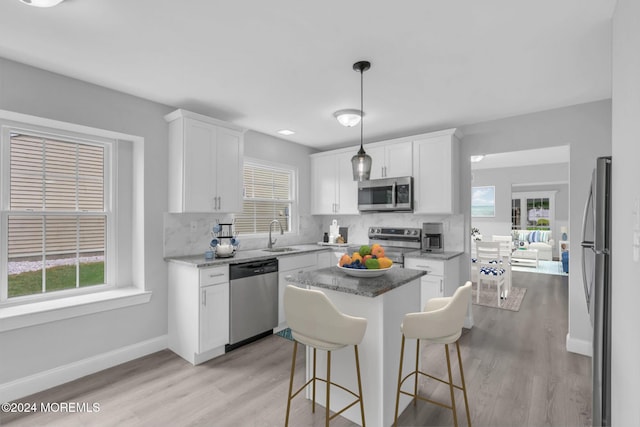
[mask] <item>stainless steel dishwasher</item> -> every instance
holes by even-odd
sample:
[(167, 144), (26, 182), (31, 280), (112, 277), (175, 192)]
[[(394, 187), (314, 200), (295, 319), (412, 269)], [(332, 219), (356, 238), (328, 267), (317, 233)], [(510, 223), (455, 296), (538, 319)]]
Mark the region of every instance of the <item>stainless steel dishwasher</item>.
[(269, 259), (259, 261), (234, 264), (230, 264), (230, 344), (225, 347), (227, 352), (242, 345), (271, 334), (273, 329), (278, 325), (278, 259)]

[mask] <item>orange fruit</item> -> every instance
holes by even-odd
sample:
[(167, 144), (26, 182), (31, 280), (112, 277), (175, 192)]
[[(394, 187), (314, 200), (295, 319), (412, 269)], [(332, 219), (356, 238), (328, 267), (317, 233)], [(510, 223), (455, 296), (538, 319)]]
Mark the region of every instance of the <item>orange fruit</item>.
[(372, 247), (372, 255), (374, 255), (378, 258), (384, 257), (385, 254), (384, 249), (382, 246), (378, 245), (377, 247)]
[(378, 257), (379, 267), (382, 268), (387, 268), (391, 267), (393, 263), (392, 260), (386, 257), (380, 257), (379, 259)]
[(341, 267), (345, 265), (351, 264), (352, 260), (350, 256), (349, 255), (345, 253), (346, 254), (343, 254), (339, 261), (339, 266), (341, 266)]
[(356, 260), (357, 259), (361, 261), (362, 261), (362, 257), (359, 252), (354, 252), (351, 257), (352, 258), (352, 262)]

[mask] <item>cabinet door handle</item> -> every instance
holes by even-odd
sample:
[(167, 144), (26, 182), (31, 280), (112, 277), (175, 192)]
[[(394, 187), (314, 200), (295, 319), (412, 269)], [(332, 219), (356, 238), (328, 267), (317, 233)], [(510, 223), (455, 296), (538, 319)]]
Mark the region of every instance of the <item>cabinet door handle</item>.
[(202, 305), (205, 306), (206, 306), (206, 290), (203, 290), (202, 293), (202, 301), (203, 301)]
[(217, 199), (217, 210), (220, 210), (221, 208), (221, 196), (218, 196)]
[(218, 273), (216, 274), (209, 274), (208, 277), (211, 278), (217, 277), (224, 276), (224, 273)]
[(444, 291), (443, 286), (443, 279), (440, 279), (440, 292), (443, 296)]

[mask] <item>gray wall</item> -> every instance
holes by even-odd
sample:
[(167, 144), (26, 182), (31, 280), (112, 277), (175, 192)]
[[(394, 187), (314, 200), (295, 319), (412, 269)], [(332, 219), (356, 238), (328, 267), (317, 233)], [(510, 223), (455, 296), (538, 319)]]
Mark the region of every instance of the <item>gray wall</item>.
[[(581, 274), (579, 237), (583, 210), (588, 192), (588, 186), (596, 157), (611, 154), (611, 102), (607, 100), (595, 102), (465, 126), (461, 128), (463, 135), (461, 155), (461, 211), (470, 214), (471, 174), (469, 157), (473, 155), (488, 154), (565, 145), (570, 145), (569, 178), (570, 197), (569, 202), (569, 218), (570, 224), (569, 235), (574, 237), (570, 245), (569, 308), (569, 329), (567, 337), (567, 348), (573, 351), (589, 355), (591, 344), (591, 326), (586, 307)], [(469, 272), (466, 270), (462, 273), (469, 277)], [(470, 220), (468, 216), (466, 224), (470, 225)], [(467, 258), (470, 241), (467, 245)]]
[(637, 58), (640, 47), (640, 27), (637, 20), (640, 15), (640, 2), (633, 0), (618, 0), (613, 22), (613, 147), (612, 174), (613, 185), (612, 226), (612, 330), (612, 426), (640, 425), (640, 407), (637, 402), (637, 385), (640, 381), (640, 372), (637, 368), (640, 357), (640, 342), (637, 338), (640, 313), (638, 306), (640, 299), (640, 263), (633, 259), (633, 233), (640, 233), (640, 166), (640, 146), (638, 134), (638, 118), (640, 114), (640, 63)]
[(300, 213), (302, 215), (309, 215), (310, 211), (310, 159), (309, 155), (318, 151), (318, 150), (305, 146), (287, 141), (254, 131), (248, 131), (245, 135), (245, 156), (273, 162), (286, 164), (296, 166), (299, 171), (299, 178), (298, 198)]
[(145, 269), (146, 288), (153, 292), (151, 301), (145, 304), (0, 333), (0, 384), (76, 362), (87, 358), (167, 335), (167, 269), (162, 257), (162, 214), (167, 208), (167, 125), (163, 118), (172, 108), (97, 86), (0, 58), (0, 109), (145, 137), (144, 195)]
[[(568, 207), (569, 196), (567, 183), (569, 178), (568, 163), (516, 167), (512, 167), (485, 169), (477, 169), (472, 171), (472, 186), (496, 186), (496, 216), (489, 218), (472, 218), (472, 226), (478, 228), (485, 237), (490, 238), (492, 234), (503, 235), (509, 235), (511, 228), (511, 205), (512, 193), (517, 192), (552, 191), (556, 192), (554, 209), (555, 213), (553, 235), (555, 242), (560, 238), (559, 227), (567, 225), (569, 212)], [(556, 182), (559, 184), (535, 184), (542, 182)]]

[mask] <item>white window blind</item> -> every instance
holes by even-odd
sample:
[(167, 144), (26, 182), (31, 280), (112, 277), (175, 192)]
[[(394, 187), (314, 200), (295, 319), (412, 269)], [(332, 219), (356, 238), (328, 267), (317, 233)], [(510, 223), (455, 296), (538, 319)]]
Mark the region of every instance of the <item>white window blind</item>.
[(291, 212), (294, 205), (293, 189), (294, 177), (293, 170), (245, 160), (243, 172), (244, 189), (243, 212), (235, 216), (235, 232), (242, 234), (268, 233), (271, 221), (275, 219), (279, 221), (285, 231), (291, 231)]
[(105, 283), (105, 257), (109, 214), (105, 189), (105, 172), (108, 145), (103, 144), (60, 140), (34, 135), (12, 133), (10, 137), (9, 186), (9, 207), (6, 233), (7, 237), (7, 261), (8, 273), (6, 294), (1, 299)]

